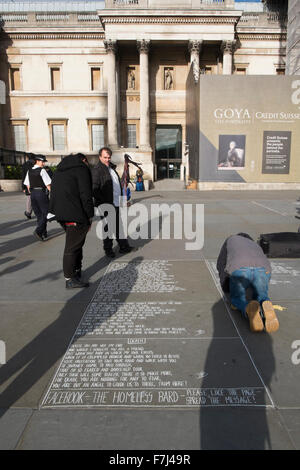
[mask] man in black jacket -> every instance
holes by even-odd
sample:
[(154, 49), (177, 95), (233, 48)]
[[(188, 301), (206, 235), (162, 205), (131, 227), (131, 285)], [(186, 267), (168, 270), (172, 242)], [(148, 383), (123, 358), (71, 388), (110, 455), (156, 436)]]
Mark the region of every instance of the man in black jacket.
[[(133, 248), (129, 246), (127, 238), (119, 238), (120, 231), (119, 222), (119, 210), (120, 198), (122, 195), (122, 189), (119, 176), (115, 169), (117, 167), (111, 161), (112, 152), (110, 148), (104, 147), (99, 150), (99, 162), (92, 170), (93, 190), (93, 194), (95, 201), (95, 205), (98, 206), (102, 204), (110, 204), (114, 208), (116, 225), (116, 239), (119, 245), (119, 252), (124, 254), (129, 253)], [(106, 256), (112, 258), (116, 257), (114, 251), (112, 250), (113, 242), (112, 238), (107, 237), (103, 241), (103, 245)]]
[(58, 166), (52, 181), (49, 212), (55, 215), (56, 219), (64, 228), (66, 232), (66, 240), (63, 258), (63, 269), (66, 282), (66, 288), (75, 288), (88, 287), (89, 284), (81, 280), (82, 255), (82, 250), (87, 234), (90, 229), (94, 212), (94, 208), (92, 194), (92, 179), (87, 159), (82, 153), (65, 157)]

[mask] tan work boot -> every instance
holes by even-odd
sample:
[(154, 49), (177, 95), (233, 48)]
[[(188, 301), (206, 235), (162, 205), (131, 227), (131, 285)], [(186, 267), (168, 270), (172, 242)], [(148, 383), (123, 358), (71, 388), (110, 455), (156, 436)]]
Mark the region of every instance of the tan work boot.
[(262, 302), (262, 307), (265, 319), (265, 328), (267, 332), (274, 332), (278, 330), (279, 326), (279, 322), (275, 312), (271, 301), (266, 301)]
[(256, 332), (263, 331), (264, 327), (262, 319), (260, 313), (260, 305), (258, 301), (254, 300), (251, 300), (246, 307), (246, 312), (249, 319), (250, 327), (251, 331)]

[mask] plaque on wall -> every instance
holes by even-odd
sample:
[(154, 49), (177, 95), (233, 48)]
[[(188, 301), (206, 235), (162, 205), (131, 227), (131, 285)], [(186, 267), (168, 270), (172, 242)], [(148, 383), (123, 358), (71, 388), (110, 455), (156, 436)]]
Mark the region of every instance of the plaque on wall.
[(263, 147), (262, 170), (262, 174), (289, 174), (290, 161), (291, 139), (291, 131), (264, 131), (263, 140)]

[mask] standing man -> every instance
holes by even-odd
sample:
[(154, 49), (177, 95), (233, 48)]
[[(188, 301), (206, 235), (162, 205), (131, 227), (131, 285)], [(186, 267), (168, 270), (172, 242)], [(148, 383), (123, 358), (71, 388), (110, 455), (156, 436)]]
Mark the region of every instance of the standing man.
[[(217, 262), (217, 268), (219, 273), (221, 285), (224, 292), (229, 292), (231, 304), (242, 313), (242, 315), (249, 319), (250, 327), (251, 331), (256, 332), (261, 331), (265, 328), (266, 332), (275, 332), (279, 327), (279, 323), (272, 304), (268, 295), (268, 288), (271, 275), (271, 265), (260, 246), (247, 234), (243, 233), (230, 236), (225, 242), (222, 247)], [(252, 289), (254, 299), (249, 302), (246, 298), (246, 291), (249, 287)]]
[[(119, 238), (119, 212), (120, 198), (122, 195), (122, 189), (119, 176), (115, 169), (117, 167), (111, 161), (112, 152), (110, 148), (104, 147), (99, 150), (99, 163), (92, 169), (93, 191), (93, 195), (95, 199), (95, 205), (98, 206), (102, 204), (110, 204), (115, 209), (116, 231), (116, 239), (119, 246), (119, 252), (123, 254), (128, 253), (132, 250), (128, 243), (127, 239)], [(114, 258), (115, 254), (112, 248), (113, 246), (113, 241), (110, 237), (103, 240), (103, 246), (106, 256), (110, 258)]]
[(66, 234), (66, 239), (63, 257), (63, 269), (67, 289), (76, 288), (88, 287), (89, 283), (81, 281), (81, 273), (83, 253), (82, 249), (85, 242), (86, 236), (91, 227), (94, 210), (92, 194), (92, 181), (91, 174), (86, 156), (79, 153), (80, 154), (66, 156), (58, 166), (53, 178), (50, 199), (49, 211), (56, 216), (56, 220), (64, 227)]
[(34, 158), (35, 162), (33, 167), (28, 170), (23, 184), (26, 186), (28, 191), (31, 196), (31, 202), (32, 208), (37, 218), (37, 227), (34, 233), (35, 236), (38, 240), (43, 241), (47, 238), (47, 218), (49, 202), (49, 198), (46, 190), (50, 191), (51, 185), (51, 179), (50, 177), (44, 168), (45, 162), (47, 162), (46, 158), (42, 155), (35, 155)]
[(26, 185), (24, 183), (25, 178), (29, 169), (31, 169), (34, 165), (34, 154), (30, 153), (25, 156), (28, 157), (27, 161), (22, 165), (22, 188), (24, 193), (26, 197), (26, 202), (24, 215), (28, 218), (26, 219), (31, 219), (32, 213), (31, 196)]

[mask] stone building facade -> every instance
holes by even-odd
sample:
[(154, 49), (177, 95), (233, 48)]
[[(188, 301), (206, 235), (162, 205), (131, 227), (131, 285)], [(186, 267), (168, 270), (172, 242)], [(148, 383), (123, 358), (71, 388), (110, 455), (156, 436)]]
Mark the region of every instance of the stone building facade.
[(106, 0), (104, 8), (87, 11), (68, 11), (69, 4), (65, 3), (65, 11), (1, 11), (2, 25), (0, 48), (0, 78), (6, 85), (6, 104), (2, 104), (1, 147), (47, 155), (49, 162), (56, 163), (65, 155), (76, 152), (84, 152), (92, 162), (96, 160), (99, 147), (106, 144), (114, 150), (114, 160), (121, 164), (125, 151), (142, 163), (146, 174), (152, 180), (164, 178), (183, 178), (188, 146), (186, 135), (186, 82), (191, 69), (196, 83), (201, 75), (273, 75), (285, 73), (286, 40), (286, 26), (275, 12), (240, 10), (233, 0), (123, 0)]

